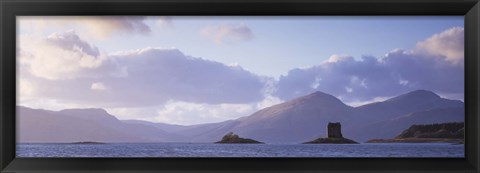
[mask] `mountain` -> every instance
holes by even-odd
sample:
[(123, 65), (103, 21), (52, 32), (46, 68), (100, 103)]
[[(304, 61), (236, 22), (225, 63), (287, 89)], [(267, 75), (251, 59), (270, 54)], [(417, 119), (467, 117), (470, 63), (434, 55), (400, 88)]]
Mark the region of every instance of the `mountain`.
[(132, 124), (124, 123), (102, 109), (70, 109), (58, 111), (51, 111), (38, 109), (34, 109), (18, 106), (17, 111), (18, 132), (17, 137), (18, 142), (71, 142), (89, 141), (102, 142), (171, 142), (184, 140), (181, 135), (168, 133), (160, 129), (139, 124)]
[(249, 116), (244, 118), (230, 130), (224, 132), (231, 131), (242, 136), (270, 143), (296, 143), (315, 139), (325, 134), (325, 127), (328, 122), (340, 122), (343, 124), (345, 136), (349, 136), (352, 140), (363, 141), (373, 138), (393, 137), (409, 126), (416, 123), (439, 123), (453, 121), (463, 121), (464, 115), (464, 105), (461, 101), (445, 99), (430, 91), (422, 90), (416, 90), (387, 100), (382, 102), (373, 103), (354, 108), (344, 104), (338, 99), (333, 96), (321, 92), (317, 92), (261, 110)]
[[(439, 123), (448, 122), (448, 120), (463, 120), (464, 116), (464, 102), (442, 98), (433, 92), (425, 90), (417, 90), (394, 97), (382, 102), (378, 102), (356, 107), (354, 111), (354, 115), (351, 121), (356, 122), (350, 126), (346, 127), (345, 133), (348, 135), (355, 136), (355, 139), (361, 141), (367, 140), (373, 138), (383, 138), (387, 137), (392, 138), (400, 132), (400, 130), (406, 128), (415, 123)], [(441, 109), (447, 109), (450, 108), (455, 109), (444, 113), (432, 110)], [(397, 121), (396, 118), (405, 117), (401, 121)], [(419, 114), (428, 114), (422, 116)], [(425, 117), (422, 119), (419, 117)]]
[(334, 96), (318, 91), (286, 102), (262, 109), (250, 115), (238, 119), (221, 122), (186, 126), (135, 120), (119, 120), (102, 109), (68, 109), (60, 111), (51, 111), (18, 107), (19, 141), (29, 142), (34, 141), (48, 141), (52, 142), (65, 141), (73, 142), (82, 141), (115, 142), (215, 142), (227, 133), (232, 132), (240, 136), (257, 140), (267, 143), (299, 143), (316, 139), (325, 136), (327, 122), (341, 122), (343, 129), (343, 134), (356, 141), (362, 142), (370, 139), (381, 138), (392, 138), (399, 134), (402, 130), (414, 124), (441, 123), (455, 121), (459, 122), (464, 120), (464, 103), (460, 101), (445, 99), (430, 91), (422, 90), (416, 90), (387, 100), (356, 107), (348, 106)]
[[(318, 138), (318, 136), (326, 133), (325, 129), (326, 125), (329, 121), (343, 122), (349, 119), (350, 112), (353, 108), (345, 104), (335, 97), (325, 93), (319, 92), (315, 92), (305, 96), (260, 110), (249, 116), (240, 118), (235, 120), (231, 120), (218, 123), (213, 123), (189, 126), (175, 127), (175, 133), (180, 134), (188, 138), (188, 142), (215, 142), (227, 133), (232, 132), (239, 135), (269, 143), (296, 143), (305, 142), (305, 139), (312, 140)], [(172, 128), (160, 123), (158, 124), (150, 124), (164, 130)]]
[(290, 101), (289, 101), (260, 110), (245, 118), (233, 128), (231, 131), (239, 135), (268, 143), (299, 143), (315, 139), (327, 132), (325, 128), (328, 122), (345, 122), (348, 120), (353, 108), (345, 104), (335, 97), (321, 92), (316, 92)]
[[(269, 143), (296, 143), (315, 139), (322, 136), (326, 133), (325, 127), (328, 122), (341, 122), (344, 126), (344, 133), (352, 139), (359, 141), (365, 141), (372, 138), (383, 137), (393, 137), (399, 133), (403, 129), (415, 123), (436, 123), (447, 122), (451, 120), (460, 121), (464, 118), (464, 111), (463, 102), (454, 100), (445, 99), (430, 91), (422, 90), (416, 90), (387, 100), (358, 107), (351, 107), (345, 104), (333, 96), (322, 92), (317, 92), (289, 101), (260, 110), (250, 116), (244, 118), (236, 125), (229, 130), (239, 135)], [(441, 109), (449, 109), (454, 109), (443, 114)], [(431, 111), (435, 109), (440, 109), (439, 112)]]
[(387, 100), (382, 102), (378, 102), (361, 106), (355, 108), (355, 113), (358, 118), (357, 120), (361, 121), (370, 122), (381, 121), (390, 119), (413, 112), (422, 111), (439, 108), (463, 107), (464, 103), (460, 101), (456, 100), (451, 100), (442, 98), (433, 92), (425, 90), (416, 90)]

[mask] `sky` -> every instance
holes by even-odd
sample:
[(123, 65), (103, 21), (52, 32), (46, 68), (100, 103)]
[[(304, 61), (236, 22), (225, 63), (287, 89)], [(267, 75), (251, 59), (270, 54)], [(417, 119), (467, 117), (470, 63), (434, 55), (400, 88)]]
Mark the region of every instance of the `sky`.
[(347, 104), (355, 106), (383, 100), (417, 89), (431, 90), (445, 98), (464, 100), (464, 29), (463, 16), (305, 16), (290, 17), (256, 16), (79, 16), (64, 17), (60, 16), (37, 17), (19, 16), (17, 20), (17, 104), (35, 108), (58, 110), (69, 108), (103, 108), (120, 119), (137, 119), (158, 122), (187, 125), (222, 121), (247, 116), (260, 109), (318, 91), (334, 95)]

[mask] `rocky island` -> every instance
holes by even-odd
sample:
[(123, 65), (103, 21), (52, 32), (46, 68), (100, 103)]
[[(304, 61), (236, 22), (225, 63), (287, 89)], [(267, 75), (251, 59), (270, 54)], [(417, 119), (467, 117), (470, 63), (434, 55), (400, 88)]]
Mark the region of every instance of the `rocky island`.
[(264, 143), (251, 139), (245, 138), (241, 138), (237, 135), (232, 132), (231, 132), (223, 136), (222, 140), (214, 143), (227, 144), (262, 144)]
[(337, 123), (328, 123), (327, 128), (327, 138), (319, 138), (312, 141), (306, 142), (303, 144), (358, 144), (358, 142), (356, 142), (350, 139), (344, 138), (341, 132), (341, 125), (338, 121)]
[(443, 142), (463, 144), (464, 142), (464, 136), (465, 130), (463, 122), (452, 122), (450, 123), (433, 124), (421, 125), (413, 125), (408, 128), (394, 138), (392, 139), (373, 139), (366, 142), (368, 143), (420, 143)]
[(74, 142), (70, 144), (106, 144), (101, 142), (86, 141), (81, 141), (83, 142)]

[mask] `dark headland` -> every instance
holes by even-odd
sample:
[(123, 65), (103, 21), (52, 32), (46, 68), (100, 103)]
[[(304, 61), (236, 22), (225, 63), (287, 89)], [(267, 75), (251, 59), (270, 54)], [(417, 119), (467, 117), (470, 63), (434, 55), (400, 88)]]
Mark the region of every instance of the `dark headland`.
[(337, 123), (328, 123), (327, 130), (327, 138), (319, 138), (312, 141), (306, 142), (303, 144), (358, 144), (358, 142), (356, 142), (350, 139), (344, 138), (341, 132), (341, 125), (338, 121)]
[(427, 143), (440, 142), (464, 144), (464, 131), (465, 131), (463, 122), (452, 122), (450, 123), (433, 124), (421, 125), (413, 125), (408, 128), (394, 138), (392, 139), (373, 139), (366, 142), (368, 143)]
[(264, 143), (251, 139), (245, 138), (241, 138), (237, 135), (232, 132), (231, 132), (222, 137), (224, 138), (222, 138), (220, 141), (214, 143), (229, 144), (262, 144)]

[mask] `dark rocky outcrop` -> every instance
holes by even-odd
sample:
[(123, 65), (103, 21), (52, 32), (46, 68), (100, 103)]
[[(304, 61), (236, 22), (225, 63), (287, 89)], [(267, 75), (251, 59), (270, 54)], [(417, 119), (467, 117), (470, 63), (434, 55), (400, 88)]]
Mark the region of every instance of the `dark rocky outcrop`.
[(465, 140), (461, 139), (456, 139), (438, 138), (403, 138), (399, 139), (395, 138), (396, 139), (372, 139), (367, 141), (366, 143), (448, 143), (463, 144)]
[(359, 142), (356, 142), (350, 139), (344, 138), (341, 131), (341, 125), (338, 121), (337, 123), (328, 123), (327, 128), (327, 138), (319, 138), (312, 141), (306, 142), (303, 144), (356, 144)]
[(241, 138), (237, 135), (232, 132), (231, 132), (223, 136), (222, 140), (214, 143), (224, 143), (241, 144), (260, 144), (263, 143), (252, 139), (245, 138)]
[(403, 131), (402, 133), (395, 137), (396, 139), (407, 138), (438, 138), (459, 139), (463, 139), (464, 137), (464, 123), (462, 122), (453, 122), (449, 123), (434, 124), (422, 125), (413, 125), (409, 128)]
[(366, 142), (370, 143), (392, 143), (396, 142), (403, 143), (411, 143), (418, 142), (416, 143), (437, 142), (464, 143), (464, 122), (452, 122), (450, 123), (433, 124), (421, 125), (413, 125), (408, 128), (398, 135), (393, 139), (373, 139)]

